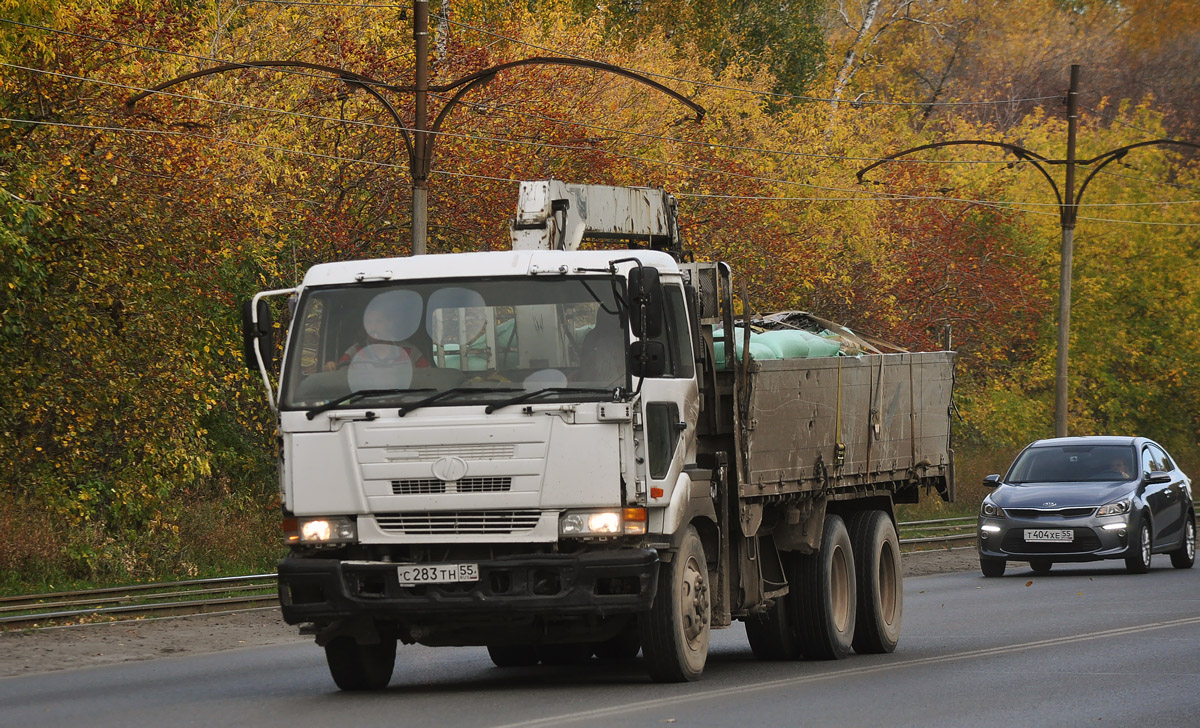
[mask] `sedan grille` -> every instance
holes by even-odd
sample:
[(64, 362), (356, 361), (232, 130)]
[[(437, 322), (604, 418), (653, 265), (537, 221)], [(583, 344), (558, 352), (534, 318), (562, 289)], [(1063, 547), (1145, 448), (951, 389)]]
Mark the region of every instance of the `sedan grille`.
[(1101, 546), (1100, 539), (1091, 528), (1073, 528), (1074, 536), (1072, 542), (1025, 542), (1024, 537), (1024, 529), (1017, 527), (1013, 527), (1005, 534), (1001, 548), (1009, 554), (1086, 553), (1098, 550)]
[(1064, 519), (1089, 517), (1095, 513), (1096, 507), (1075, 507), (1071, 508), (1053, 509), (1005, 508), (1005, 513), (1014, 518), (1029, 519)]
[(493, 511), (379, 514), (375, 517), (379, 527), (387, 532), (411, 535), (503, 534), (510, 534), (531, 531), (537, 526), (541, 517), (541, 511), (533, 510), (517, 511)]

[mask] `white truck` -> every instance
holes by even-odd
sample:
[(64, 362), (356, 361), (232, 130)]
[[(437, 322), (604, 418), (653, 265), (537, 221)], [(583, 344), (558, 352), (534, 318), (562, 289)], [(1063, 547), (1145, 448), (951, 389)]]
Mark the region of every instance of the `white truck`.
[[(753, 320), (735, 315), (731, 269), (724, 263), (686, 262), (672, 197), (658, 189), (522, 182), (511, 250), (317, 264), (294, 289), (261, 292), (242, 306), (247, 366), (260, 373), (277, 416), (279, 473), (288, 556), (279, 566), (278, 589), (284, 618), (323, 645), (333, 680), (343, 690), (381, 689), (392, 676), (398, 644), (484, 645), (498, 667), (642, 657), (651, 679), (667, 682), (698, 679), (705, 667), (710, 631), (744, 620), (752, 652), (761, 659), (829, 659), (894, 650), (901, 632), (903, 597), (893, 503), (915, 502), (922, 491), (953, 498), (950, 416), (954, 354), (894, 352), (829, 322), (796, 311)], [(271, 296), (290, 296), (291, 318), (276, 386)], [(622, 240), (630, 249), (580, 249), (593, 238), (603, 246)]]

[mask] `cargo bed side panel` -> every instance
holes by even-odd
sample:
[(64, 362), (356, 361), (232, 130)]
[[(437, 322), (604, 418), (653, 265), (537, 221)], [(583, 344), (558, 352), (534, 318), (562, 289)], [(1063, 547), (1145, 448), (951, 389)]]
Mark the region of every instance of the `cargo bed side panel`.
[[(950, 417), (954, 352), (933, 352), (764, 361), (752, 363), (749, 378), (749, 399), (743, 444), (745, 469), (740, 486), (741, 497), (755, 497), (946, 476), (949, 467)], [(844, 455), (839, 462), (839, 442), (844, 445)]]

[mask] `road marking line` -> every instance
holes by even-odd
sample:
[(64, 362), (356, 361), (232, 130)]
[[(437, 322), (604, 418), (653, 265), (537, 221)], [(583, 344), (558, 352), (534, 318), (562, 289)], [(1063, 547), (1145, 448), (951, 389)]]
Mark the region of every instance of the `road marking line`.
[(866, 675), (881, 672), (1010, 653), (1145, 632), (1200, 623), (1200, 616), (1167, 621), (1035, 641), (1006, 646), (980, 649), (961, 653), (895, 661), (885, 664), (837, 670), (823, 673), (726, 688), (678, 696), (639, 701), (618, 706), (613, 706), (537, 719), (499, 725), (492, 728), (535, 728), (609, 717), (651, 708), (659, 708), (785, 687), (791, 687), (845, 677)]

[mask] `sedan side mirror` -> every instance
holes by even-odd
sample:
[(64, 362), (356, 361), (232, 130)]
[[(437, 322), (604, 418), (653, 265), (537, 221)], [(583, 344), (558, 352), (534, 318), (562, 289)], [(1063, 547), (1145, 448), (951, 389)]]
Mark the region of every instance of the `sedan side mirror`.
[(990, 474), (984, 477), (982, 484), (985, 487), (994, 488), (1000, 485), (1000, 474)]
[(1151, 471), (1146, 478), (1146, 482), (1149, 484), (1157, 484), (1168, 483), (1171, 481), (1171, 477), (1169, 473), (1165, 471)]

